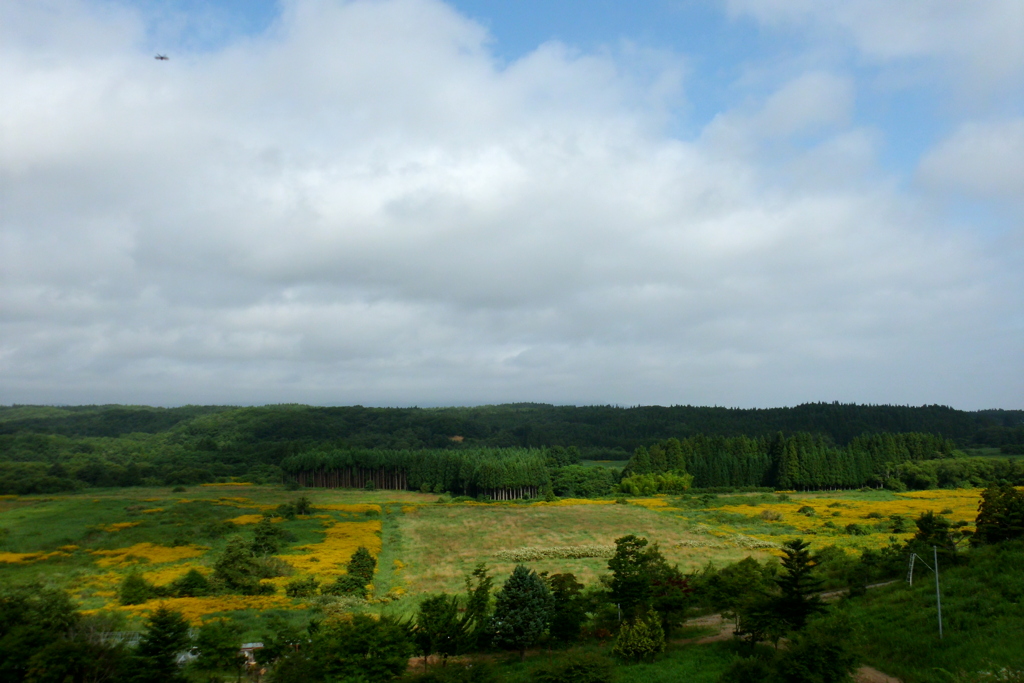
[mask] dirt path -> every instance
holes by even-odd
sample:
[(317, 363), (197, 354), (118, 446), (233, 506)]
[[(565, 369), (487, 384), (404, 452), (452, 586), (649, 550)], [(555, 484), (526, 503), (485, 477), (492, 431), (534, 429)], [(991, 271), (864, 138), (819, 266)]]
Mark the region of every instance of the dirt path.
[(871, 667), (865, 666), (861, 666), (854, 674), (854, 680), (858, 683), (902, 683), (900, 679), (887, 675)]

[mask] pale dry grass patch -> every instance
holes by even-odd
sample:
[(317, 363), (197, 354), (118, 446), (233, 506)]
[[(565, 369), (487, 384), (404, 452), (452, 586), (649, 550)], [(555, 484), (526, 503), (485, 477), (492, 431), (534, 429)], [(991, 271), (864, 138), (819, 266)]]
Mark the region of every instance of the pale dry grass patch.
[[(687, 522), (675, 516), (663, 514), (635, 505), (528, 505), (461, 506), (424, 506), (399, 518), (400, 533), (403, 539), (403, 560), (406, 564), (404, 579), (411, 594), (462, 590), (462, 578), (479, 562), (488, 563), (500, 583), (511, 571), (515, 563), (499, 559), (518, 549), (575, 546), (613, 546), (615, 539), (628, 534), (636, 534), (658, 543), (667, 559), (687, 571), (703, 566), (710, 560), (720, 563), (736, 561), (750, 555), (767, 558), (767, 552), (736, 547), (710, 548), (691, 543), (699, 537)], [(530, 562), (530, 567), (540, 571), (571, 572), (586, 583), (594, 583), (600, 574), (607, 573), (607, 558), (559, 558)]]

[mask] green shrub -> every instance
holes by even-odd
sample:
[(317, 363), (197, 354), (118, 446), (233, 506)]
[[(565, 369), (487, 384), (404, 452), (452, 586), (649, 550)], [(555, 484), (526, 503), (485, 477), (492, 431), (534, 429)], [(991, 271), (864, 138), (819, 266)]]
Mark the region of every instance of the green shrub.
[(816, 514), (815, 510), (811, 507), (806, 505), (801, 507), (798, 511), (799, 514), (803, 514), (807, 516), (815, 516)]
[(719, 680), (720, 683), (764, 683), (770, 680), (772, 675), (772, 668), (767, 662), (755, 657), (737, 659), (722, 675)]
[(532, 672), (531, 680), (540, 683), (608, 683), (614, 680), (614, 662), (606, 657), (600, 655), (587, 653), (577, 654), (540, 666)]
[(489, 663), (483, 661), (464, 664), (452, 664), (442, 667), (434, 667), (429, 671), (404, 677), (400, 680), (409, 683), (494, 683), (498, 680), (493, 668)]
[(140, 604), (159, 596), (160, 593), (154, 585), (147, 581), (139, 574), (135, 572), (130, 572), (122, 581), (118, 590), (118, 600), (121, 605), (131, 605)]
[(366, 586), (367, 583), (358, 577), (348, 574), (339, 576), (332, 584), (325, 584), (321, 589), (322, 594), (327, 595), (336, 595), (338, 596), (347, 595), (365, 598), (368, 592)]
[(615, 656), (627, 661), (649, 661), (665, 649), (665, 636), (659, 619), (655, 616), (623, 623), (612, 651)]
[(364, 585), (372, 582), (376, 567), (376, 560), (365, 547), (360, 546), (351, 557), (347, 565), (347, 574), (361, 580)]
[(868, 533), (863, 527), (855, 523), (850, 523), (845, 528), (845, 532), (850, 535), (867, 535)]
[(170, 584), (170, 591), (177, 597), (197, 597), (207, 595), (210, 591), (210, 587), (209, 582), (204, 575), (197, 570), (193, 568)]
[(310, 577), (295, 579), (286, 584), (285, 589), (286, 596), (295, 598), (310, 597), (317, 594), (319, 587), (319, 581), (314, 577)]

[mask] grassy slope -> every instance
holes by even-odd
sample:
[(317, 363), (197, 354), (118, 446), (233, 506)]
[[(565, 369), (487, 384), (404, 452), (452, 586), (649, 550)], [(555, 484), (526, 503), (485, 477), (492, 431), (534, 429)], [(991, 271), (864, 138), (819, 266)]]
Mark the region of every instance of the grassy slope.
[(913, 589), (902, 583), (872, 591), (864, 598), (847, 602), (844, 607), (861, 629), (867, 662), (910, 683), (950, 681), (949, 673), (964, 672), (970, 673), (1003, 668), (1024, 669), (1024, 570), (1024, 543), (972, 551), (969, 565), (940, 568), (945, 638), (938, 638), (933, 574), (926, 569), (916, 574)]

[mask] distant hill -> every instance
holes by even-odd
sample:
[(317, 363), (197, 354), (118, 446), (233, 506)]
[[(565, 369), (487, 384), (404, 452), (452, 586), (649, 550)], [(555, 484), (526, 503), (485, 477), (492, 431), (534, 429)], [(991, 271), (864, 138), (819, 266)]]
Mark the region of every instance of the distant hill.
[(480, 446), (533, 447), (548, 445), (576, 445), (591, 457), (624, 458), (637, 446), (672, 437), (681, 438), (694, 435), (759, 437), (771, 434), (805, 432), (824, 435), (840, 446), (863, 434), (924, 432), (952, 439), (962, 446), (998, 446), (1024, 443), (1024, 410), (963, 411), (944, 406), (907, 406), (812, 403), (782, 408), (750, 409), (686, 406), (660, 407), (573, 406), (521, 403), (463, 408), (385, 408), (279, 405), (258, 407), (190, 406), (172, 408), (114, 405), (90, 406), (0, 406), (0, 434), (43, 434), (73, 437), (117, 437), (129, 434), (175, 433), (179, 442), (232, 444), (236, 447), (277, 444), (329, 442), (336, 445), (364, 448), (431, 448)]

